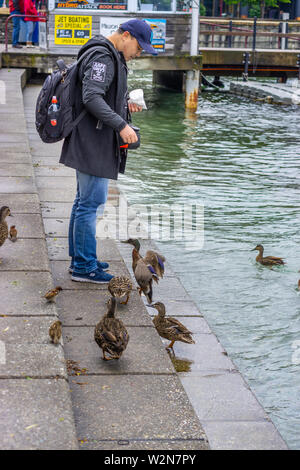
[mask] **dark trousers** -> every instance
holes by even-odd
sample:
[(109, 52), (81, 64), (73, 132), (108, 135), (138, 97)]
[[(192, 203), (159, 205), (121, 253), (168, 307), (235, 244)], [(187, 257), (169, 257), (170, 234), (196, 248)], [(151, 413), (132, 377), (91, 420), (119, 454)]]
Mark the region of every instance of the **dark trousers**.
[[(13, 24), (12, 43), (14, 45), (16, 45), (18, 43), (19, 37), (20, 27), (21, 17), (14, 17), (12, 18)], [(10, 14), (16, 14), (20, 15), (22, 13), (19, 11), (15, 10)]]

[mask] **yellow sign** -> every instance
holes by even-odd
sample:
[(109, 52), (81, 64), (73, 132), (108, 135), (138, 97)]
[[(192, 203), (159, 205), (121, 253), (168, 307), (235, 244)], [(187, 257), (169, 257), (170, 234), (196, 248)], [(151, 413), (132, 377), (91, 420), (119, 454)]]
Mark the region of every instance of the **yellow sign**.
[(92, 27), (92, 16), (88, 16), (82, 15), (78, 16), (64, 15), (55, 15), (55, 44), (66, 45), (82, 45), (86, 43), (91, 37)]

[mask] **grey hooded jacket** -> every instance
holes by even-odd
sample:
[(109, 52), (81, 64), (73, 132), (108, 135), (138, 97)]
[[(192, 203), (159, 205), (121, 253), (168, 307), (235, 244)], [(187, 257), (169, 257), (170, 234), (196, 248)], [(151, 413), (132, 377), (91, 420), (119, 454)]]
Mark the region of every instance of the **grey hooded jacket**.
[(126, 126), (128, 118), (127, 97), (127, 67), (123, 54), (118, 52), (109, 40), (100, 35), (89, 40), (79, 51), (78, 58), (90, 47), (99, 46), (96, 51), (92, 52), (82, 62), (79, 68), (77, 92), (75, 98), (75, 111), (74, 118), (80, 114), (84, 106), (88, 112), (65, 140), (63, 145), (60, 162), (67, 166), (91, 175), (117, 180), (119, 172), (124, 173), (126, 163), (127, 151), (119, 148), (119, 132)]

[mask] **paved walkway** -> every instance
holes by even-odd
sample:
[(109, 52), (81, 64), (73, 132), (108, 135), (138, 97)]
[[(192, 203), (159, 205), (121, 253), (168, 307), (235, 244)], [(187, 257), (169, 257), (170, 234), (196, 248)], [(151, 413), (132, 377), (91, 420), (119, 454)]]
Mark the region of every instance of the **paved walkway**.
[[(17, 243), (6, 242), (0, 249), (0, 277), (2, 298), (0, 315), (0, 448), (7, 449), (166, 449), (185, 450), (208, 449), (207, 437), (212, 449), (287, 449), (286, 445), (214, 335), (168, 264), (166, 276), (155, 289), (155, 299), (166, 303), (168, 313), (178, 317), (195, 332), (196, 345), (175, 344), (177, 366), (185, 364), (185, 372), (177, 373), (152, 323), (150, 315), (138, 293), (133, 294), (127, 306), (119, 306), (119, 313), (130, 333), (129, 345), (120, 361), (104, 363), (93, 337), (94, 326), (105, 310), (105, 303), (109, 295), (106, 287), (72, 282), (68, 271), (67, 232), (69, 215), (75, 191), (74, 171), (57, 164), (60, 144), (45, 145), (41, 142), (34, 129), (34, 109), (38, 88), (30, 85), (24, 90), (24, 109), (20, 84), (22, 71), (1, 69), (0, 78), (6, 84), (6, 103), (0, 104), (0, 203), (9, 205), (15, 217), (7, 222), (20, 230)], [(99, 258), (109, 261), (112, 273), (130, 275), (131, 247), (108, 239), (99, 243)], [(49, 343), (48, 327), (58, 315), (63, 323), (63, 344), (56, 346)], [(43, 292), (56, 284), (63, 288), (55, 304), (47, 304), (42, 297)], [(111, 183), (108, 203), (118, 207), (120, 194), (116, 184)], [(152, 243), (148, 242), (141, 245), (144, 250)]]

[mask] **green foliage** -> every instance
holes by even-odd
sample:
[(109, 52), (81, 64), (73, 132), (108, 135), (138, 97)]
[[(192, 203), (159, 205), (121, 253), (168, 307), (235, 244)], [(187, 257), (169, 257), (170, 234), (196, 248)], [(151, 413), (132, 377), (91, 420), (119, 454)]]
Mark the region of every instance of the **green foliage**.
[[(266, 8), (271, 7), (279, 7), (279, 0), (224, 0), (224, 2), (228, 5), (232, 5), (236, 4), (247, 5), (249, 6), (249, 16), (252, 17), (257, 16), (259, 17), (261, 13), (262, 9), (262, 7)], [(280, 0), (280, 3), (291, 3), (291, 0)]]

